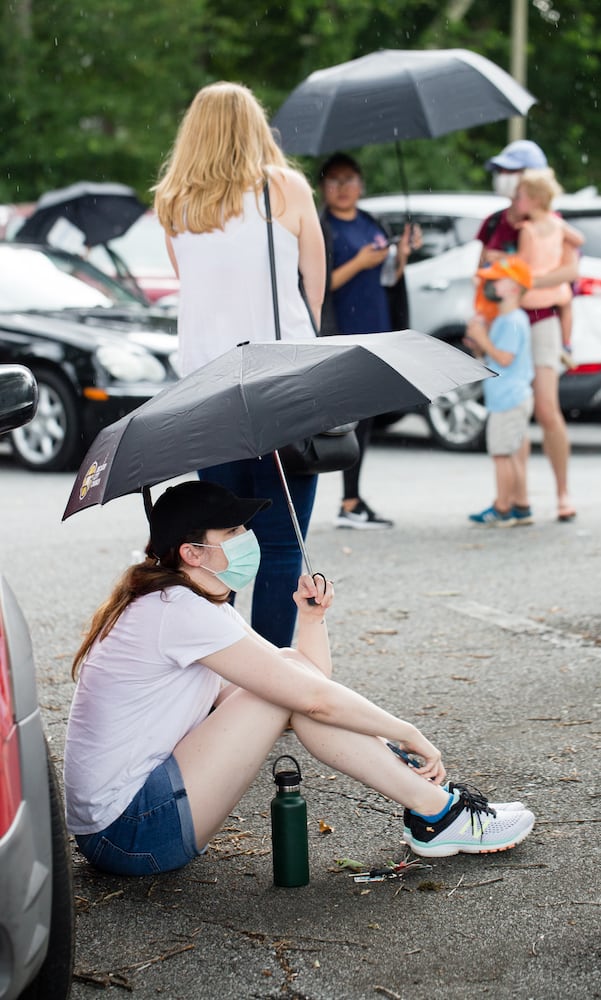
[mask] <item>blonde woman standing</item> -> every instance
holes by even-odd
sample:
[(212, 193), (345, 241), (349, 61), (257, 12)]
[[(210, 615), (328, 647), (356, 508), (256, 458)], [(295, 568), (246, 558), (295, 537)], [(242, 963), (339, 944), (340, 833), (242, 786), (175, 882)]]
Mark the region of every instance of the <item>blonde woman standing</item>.
[[(173, 149), (155, 189), (155, 209), (166, 234), (167, 249), (180, 282), (178, 325), (180, 374), (187, 375), (243, 341), (266, 341), (275, 337), (263, 185), (268, 182), (271, 202), (282, 340), (298, 341), (313, 338), (318, 327), (325, 286), (325, 250), (320, 224), (310, 187), (303, 175), (289, 165), (274, 140), (262, 107), (247, 87), (221, 81), (200, 89), (184, 116)], [(255, 528), (264, 555), (253, 593), (252, 627), (279, 647), (291, 644), (297, 610), (290, 596), (301, 569), (301, 557), (272, 457), (266, 456), (199, 470), (199, 477), (219, 483), (242, 496), (270, 496), (274, 506), (257, 516)], [(307, 533), (317, 485), (316, 476), (291, 476), (289, 484), (303, 536)], [(299, 276), (305, 289), (306, 303), (299, 289)]]
[(529, 265), (536, 285), (522, 297), (521, 305), (528, 314), (531, 325), (532, 351), (535, 373), (533, 385), (535, 418), (543, 430), (543, 446), (555, 476), (557, 495), (557, 517), (559, 521), (571, 521), (576, 515), (576, 510), (570, 498), (568, 488), (568, 464), (570, 448), (567, 430), (559, 402), (559, 375), (561, 368), (562, 341), (570, 337), (565, 328), (571, 325), (569, 313), (572, 296), (570, 285), (566, 282), (546, 287), (536, 282), (560, 268), (563, 262), (566, 239), (572, 247), (581, 240), (581, 236), (552, 211), (552, 201), (562, 191), (551, 168), (525, 170), (521, 176), (515, 197), (516, 208), (522, 219), (519, 230), (518, 255)]

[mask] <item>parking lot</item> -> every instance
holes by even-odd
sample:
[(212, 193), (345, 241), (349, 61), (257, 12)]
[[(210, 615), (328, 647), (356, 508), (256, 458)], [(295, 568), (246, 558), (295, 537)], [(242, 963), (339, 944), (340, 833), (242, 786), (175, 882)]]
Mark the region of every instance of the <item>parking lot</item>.
[[(547, 463), (535, 444), (530, 473), (536, 525), (504, 532), (470, 527), (465, 515), (488, 499), (491, 486), (490, 460), (484, 454), (452, 455), (398, 437), (372, 447), (365, 466), (365, 496), (397, 522), (391, 531), (361, 533), (331, 528), (339, 497), (338, 474), (322, 476), (309, 541), (312, 559), (336, 581), (337, 603), (329, 618), (337, 678), (420, 724), (442, 747), (450, 774), (470, 780), (496, 797), (521, 797), (539, 817), (533, 835), (515, 851), (480, 859), (463, 857), (437, 861), (432, 869), (408, 871), (401, 882), (358, 885), (340, 862), (351, 858), (369, 867), (404, 857), (398, 816), (390, 803), (360, 792), (350, 780), (324, 770), (295, 745), (305, 776), (303, 789), (309, 808), (311, 884), (300, 891), (272, 888), (268, 812), (273, 786), (266, 768), (205, 857), (181, 871), (156, 879), (127, 880), (98, 875), (74, 852), (78, 916), (75, 1000), (96, 996), (102, 987), (179, 1000), (201, 997), (338, 999), (378, 997), (460, 1000), (469, 995), (542, 1000), (570, 995), (599, 996), (598, 799), (600, 617), (598, 606), (601, 524), (598, 491), (599, 428), (588, 426), (574, 444), (572, 478), (580, 515), (572, 526), (555, 524)], [(72, 480), (68, 473), (40, 477), (17, 470), (8, 458), (0, 458), (4, 494), (0, 541), (8, 577), (24, 607), (33, 633), (45, 726), (59, 764), (71, 693), (70, 660), (83, 624), (122, 567), (145, 541), (140, 497), (123, 498), (59, 523)], [(284, 735), (273, 753), (290, 751), (292, 737)], [(320, 819), (332, 830), (320, 833)]]

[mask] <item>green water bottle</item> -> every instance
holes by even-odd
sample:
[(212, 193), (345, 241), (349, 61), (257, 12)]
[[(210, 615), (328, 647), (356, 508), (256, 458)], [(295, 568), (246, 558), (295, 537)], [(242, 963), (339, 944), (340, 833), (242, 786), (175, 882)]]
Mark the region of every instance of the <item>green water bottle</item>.
[[(300, 783), (302, 779), (299, 765), (295, 758), (288, 755), (282, 755), (276, 759), (272, 770), (277, 792), (271, 802), (272, 848), (274, 885), (285, 887), (296, 887), (309, 884), (309, 870), (306, 802), (300, 793)], [(278, 764), (283, 758), (293, 762), (295, 769), (276, 770)]]

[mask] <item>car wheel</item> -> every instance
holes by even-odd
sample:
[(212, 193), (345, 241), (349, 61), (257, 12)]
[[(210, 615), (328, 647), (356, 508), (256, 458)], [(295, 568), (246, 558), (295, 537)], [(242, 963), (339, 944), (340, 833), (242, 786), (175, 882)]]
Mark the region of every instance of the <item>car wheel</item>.
[(36, 977), (21, 995), (19, 1000), (66, 1000), (70, 995), (73, 971), (75, 943), (75, 914), (71, 855), (65, 821), (63, 801), (54, 765), (47, 750), (48, 775), (51, 813), (52, 845), (52, 896), (51, 921), (47, 955)]
[(19, 464), (33, 471), (59, 471), (70, 467), (77, 462), (81, 452), (80, 425), (74, 397), (68, 385), (60, 375), (48, 370), (34, 371), (38, 385), (39, 399), (36, 414), (31, 422), (13, 431), (11, 437), (13, 451)]
[(456, 389), (434, 400), (426, 410), (426, 418), (433, 437), (438, 444), (447, 450), (460, 451), (483, 450), (485, 443), (485, 433), (487, 414), (483, 401), (483, 392), (479, 382)]

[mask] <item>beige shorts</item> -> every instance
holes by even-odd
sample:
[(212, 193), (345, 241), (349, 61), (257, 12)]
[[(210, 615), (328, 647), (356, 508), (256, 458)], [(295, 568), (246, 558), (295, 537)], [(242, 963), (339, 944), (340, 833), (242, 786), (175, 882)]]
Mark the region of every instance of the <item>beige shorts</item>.
[(562, 339), (560, 321), (555, 315), (532, 324), (531, 329), (531, 343), (533, 363), (535, 367), (549, 367), (556, 371), (561, 371), (560, 357), (562, 349)]
[(490, 413), (487, 420), (486, 435), (487, 452), (492, 456), (511, 456), (518, 451), (527, 433), (533, 410), (533, 398), (531, 394), (527, 399), (517, 406), (507, 411)]

